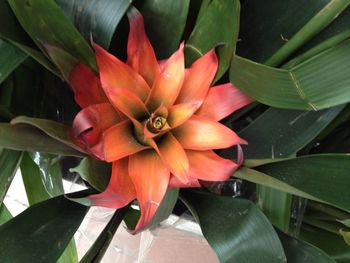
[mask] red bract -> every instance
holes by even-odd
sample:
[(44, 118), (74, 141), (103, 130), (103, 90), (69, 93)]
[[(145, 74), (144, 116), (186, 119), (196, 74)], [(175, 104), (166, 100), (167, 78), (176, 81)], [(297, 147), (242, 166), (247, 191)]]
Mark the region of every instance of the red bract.
[(141, 217), (134, 231), (142, 229), (147, 225), (155, 213), (168, 187), (200, 187), (199, 180), (212, 181), (226, 180), (239, 167), (236, 163), (218, 156), (213, 150), (247, 143), (231, 130), (217, 122), (252, 101), (231, 84), (218, 85), (210, 88), (218, 67), (218, 62), (214, 49), (199, 59), (187, 70), (184, 66), (184, 48), (183, 44), (169, 59), (160, 65), (157, 61), (154, 51), (144, 30), (143, 17), (135, 10), (129, 15), (130, 27), (127, 54), (127, 63), (122, 62), (94, 43), (95, 52), (100, 74), (99, 78), (83, 64), (76, 65), (70, 76), (70, 83), (74, 91), (77, 103), (83, 108), (74, 120), (72, 132), (75, 143), (97, 158), (113, 163), (111, 179), (107, 188), (103, 193), (90, 196), (92, 205), (120, 208), (137, 198), (141, 209)]

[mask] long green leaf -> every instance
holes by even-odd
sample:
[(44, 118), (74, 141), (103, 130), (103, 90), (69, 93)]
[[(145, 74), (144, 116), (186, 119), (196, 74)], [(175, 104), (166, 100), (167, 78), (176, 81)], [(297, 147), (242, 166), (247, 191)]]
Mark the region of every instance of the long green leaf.
[(216, 78), (217, 80), (225, 73), (229, 66), (232, 55), (235, 50), (239, 27), (240, 2), (236, 0), (213, 0), (208, 7), (206, 7), (197, 22), (187, 42), (185, 48), (186, 60), (187, 64), (191, 64), (195, 60), (207, 53), (209, 50), (218, 46), (218, 50), (219, 66)]
[(350, 66), (350, 40), (346, 40), (340, 44), (319, 54), (316, 56), (291, 69), (286, 70), (268, 67), (237, 56), (233, 58), (230, 71), (230, 79), (232, 83), (252, 97), (260, 102), (275, 107), (282, 108), (306, 110), (318, 110), (342, 104), (350, 101), (350, 79), (348, 78)]
[(82, 259), (81, 258), (80, 263), (96, 263), (100, 262), (108, 247), (108, 246), (112, 240), (113, 236), (117, 230), (125, 215), (129, 207), (130, 206), (126, 206), (126, 207), (117, 210), (106, 226), (102, 231), (96, 240), (86, 253)]
[(152, 0), (143, 0), (140, 6), (140, 9), (144, 17), (146, 30), (152, 44), (159, 59), (163, 59), (167, 58), (178, 49), (180, 41), (182, 37), (185, 26), (189, 8), (189, 0), (179, 0), (175, 1), (169, 0), (156, 1)]
[(251, 202), (247, 200), (228, 197), (216, 196), (208, 193), (188, 191), (181, 192), (181, 197), (192, 213), (200, 225), (205, 237), (216, 253), (221, 263), (226, 263), (238, 262), (242, 263), (261, 262), (286, 262), (282, 246), (275, 231), (269, 222), (260, 210)]
[(0, 62), (1, 60), (0, 69), (0, 83), (2, 83), (12, 71), (24, 61), (27, 57), (27, 55), (12, 45), (0, 39)]
[(65, 0), (56, 0), (56, 2), (70, 19), (86, 39), (90, 39), (91, 34), (96, 43), (98, 43), (105, 48), (108, 49), (117, 26), (131, 3), (129, 0), (120, 0), (116, 1), (110, 0), (92, 0), (88, 1), (82, 0), (75, 1)]
[(237, 177), (251, 181), (303, 197), (325, 202), (344, 210), (350, 211), (350, 195), (346, 189), (350, 188), (349, 181), (350, 155), (346, 154), (321, 154), (301, 157), (263, 165), (256, 168), (259, 172), (250, 169), (244, 168), (235, 173)]
[[(47, 167), (38, 166), (31, 158), (28, 153), (25, 153), (20, 164), (22, 177), (26, 192), (28, 201), (30, 206), (48, 199), (52, 197), (51, 193), (53, 192), (52, 189), (63, 194), (63, 189), (62, 178), (57, 184), (57, 180), (52, 179), (51, 173), (45, 171), (43, 175), (41, 170), (47, 170)], [(76, 248), (74, 240), (72, 240), (67, 247), (63, 253), (57, 263), (74, 263), (78, 261), (78, 257)], [(51, 185), (50, 193), (48, 190), (44, 182), (50, 181)], [(38, 159), (39, 156), (34, 156)]]
[(310, 111), (309, 112), (294, 110), (283, 110), (274, 108), (270, 108), (262, 114), (248, 126), (244, 130), (240, 131), (239, 135), (250, 143), (246, 146), (244, 146), (244, 154), (246, 159), (283, 158), (293, 155), (313, 140), (340, 112), (344, 107), (342, 106), (316, 112)]
[(85, 157), (84, 154), (54, 139), (48, 136), (43, 132), (34, 127), (18, 125), (13, 125), (5, 123), (0, 123), (0, 147), (16, 150), (25, 151), (38, 151), (55, 154), (72, 156)]
[(88, 44), (53, 0), (29, 0), (24, 3), (20, 0), (9, 0), (9, 3), (19, 22), (37, 45), (42, 48), (42, 43), (46, 43), (53, 46), (56, 46), (70, 53), (80, 61), (87, 65), (91, 68), (95, 70), (97, 69), (94, 53)]
[(281, 63), (292, 53), (329, 24), (342, 12), (349, 6), (350, 2), (349, 0), (331, 0), (325, 7), (316, 14), (313, 18), (309, 20), (307, 24), (304, 26), (288, 41), (271, 57), (265, 62), (266, 65), (275, 66)]
[(88, 208), (77, 203), (71, 201), (62, 196), (60, 196), (32, 206), (16, 217), (4, 224), (0, 226), (0, 257), (3, 262), (20, 263), (26, 262), (47, 263), (51, 262), (53, 263), (57, 261), (78, 228), (88, 210)]
[(20, 152), (11, 150), (3, 149), (0, 154), (0, 165), (1, 169), (0, 174), (0, 205), (2, 204), (3, 200), (5, 197), (8, 189), (15, 175), (22, 157), (22, 153)]
[(47, 135), (56, 140), (74, 149), (81, 150), (71, 141), (69, 133), (69, 127), (61, 123), (50, 120), (44, 119), (34, 118), (23, 116), (19, 116), (11, 121), (11, 124), (16, 125), (20, 124), (24, 124), (29, 125), (35, 127), (43, 132)]
[(279, 236), (285, 251), (287, 259), (289, 263), (337, 263), (332, 259), (328, 255), (318, 248), (306, 242), (291, 237), (280, 232)]

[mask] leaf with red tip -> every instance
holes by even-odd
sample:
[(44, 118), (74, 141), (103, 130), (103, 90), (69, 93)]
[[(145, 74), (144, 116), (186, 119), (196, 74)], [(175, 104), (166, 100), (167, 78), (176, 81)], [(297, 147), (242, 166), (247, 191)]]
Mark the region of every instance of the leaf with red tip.
[(136, 72), (132, 68), (109, 53), (97, 44), (93, 44), (100, 73), (100, 77), (103, 88), (108, 98), (112, 90), (116, 89), (120, 89), (127, 90), (133, 93), (138, 96), (141, 100), (145, 101), (148, 96), (149, 92), (149, 87), (145, 80)]
[(207, 181), (223, 181), (228, 179), (234, 172), (239, 166), (239, 165), (228, 159), (224, 159), (212, 151), (201, 151), (185, 150), (189, 160), (190, 166), (188, 175), (191, 177)]
[(164, 165), (158, 154), (153, 150), (146, 150), (130, 156), (129, 163), (129, 174), (134, 184), (141, 210), (141, 216), (134, 231), (134, 233), (146, 227), (156, 212), (163, 198), (168, 187), (170, 172)]
[(173, 133), (177, 139), (185, 149), (198, 150), (206, 150), (227, 148), (237, 144), (246, 144), (246, 141), (242, 139), (235, 133), (227, 127), (219, 123), (209, 120), (205, 118), (193, 115), (187, 122), (173, 130)]
[(179, 104), (172, 106), (169, 110), (169, 114), (167, 120), (167, 121), (172, 128), (174, 128), (182, 124), (190, 118), (198, 108), (200, 104), (198, 103), (182, 103), (184, 104)]
[(130, 26), (130, 30), (128, 40), (127, 52), (128, 56), (127, 63), (129, 65), (144, 78), (150, 87), (152, 86), (155, 78), (160, 72), (160, 68), (158, 63), (152, 46), (145, 32), (144, 21), (142, 16), (136, 8), (131, 8), (128, 13), (129, 22)]
[(213, 49), (200, 58), (188, 69), (186, 71), (184, 82), (180, 93), (175, 103), (197, 103), (201, 104), (205, 98), (208, 92), (208, 90), (215, 76), (218, 66), (218, 61), (214, 49)]
[(209, 92), (202, 106), (196, 113), (196, 115), (204, 117), (210, 119), (214, 121), (219, 121), (229, 115), (233, 112), (251, 103), (252, 99), (246, 95), (241, 91), (233, 86), (230, 82), (219, 86), (215, 86), (209, 89)]
[(115, 161), (122, 158), (133, 154), (148, 148), (148, 147), (143, 145), (138, 142), (134, 136), (134, 129), (132, 123), (128, 120), (119, 123), (106, 130), (103, 135), (103, 140), (104, 156), (106, 161), (109, 162)]
[(176, 176), (181, 182), (185, 183), (189, 183), (189, 179), (187, 177), (187, 173), (189, 169), (189, 162), (185, 152), (181, 145), (171, 133), (172, 132), (168, 132), (167, 134), (163, 136), (157, 144), (161, 158), (174, 176)]
[(75, 100), (79, 105), (80, 107), (84, 108), (90, 105), (99, 103), (108, 102), (108, 99), (105, 94), (101, 86), (100, 80), (88, 67), (83, 64), (77, 64), (73, 69), (70, 74), (69, 78), (69, 82), (74, 92), (75, 96)]
[(92, 206), (100, 206), (118, 209), (126, 205), (136, 198), (136, 193), (135, 188), (132, 181), (129, 176), (128, 171), (129, 157), (113, 162), (112, 167), (112, 173), (110, 181), (105, 191), (99, 194), (89, 196), (90, 201)]
[(181, 44), (179, 49), (167, 60), (160, 74), (156, 78), (152, 87), (151, 92), (148, 99), (146, 104), (151, 112), (157, 109), (161, 105), (168, 107), (172, 105), (175, 101), (180, 91), (183, 84), (185, 68), (184, 67), (184, 54), (183, 50), (185, 45)]

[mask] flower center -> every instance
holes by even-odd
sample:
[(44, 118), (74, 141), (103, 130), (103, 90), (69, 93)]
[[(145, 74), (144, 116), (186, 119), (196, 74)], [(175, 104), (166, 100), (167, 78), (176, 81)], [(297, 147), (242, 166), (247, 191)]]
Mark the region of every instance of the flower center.
[(163, 128), (166, 122), (166, 119), (165, 118), (161, 116), (157, 116), (153, 121), (151, 119), (152, 124), (155, 129), (159, 130)]

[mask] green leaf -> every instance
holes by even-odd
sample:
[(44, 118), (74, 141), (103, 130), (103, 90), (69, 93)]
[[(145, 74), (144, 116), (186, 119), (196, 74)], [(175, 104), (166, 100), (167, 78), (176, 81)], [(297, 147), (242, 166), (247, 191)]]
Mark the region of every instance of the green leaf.
[(246, 146), (243, 146), (245, 159), (281, 158), (291, 156), (307, 145), (311, 141), (337, 116), (344, 107), (342, 106), (315, 112), (311, 111), (307, 112), (294, 110), (283, 110), (274, 108), (270, 108), (262, 114), (238, 134), (250, 143)]
[(32, 262), (41, 263), (56, 262), (60, 256), (78, 228), (88, 210), (88, 208), (77, 203), (71, 201), (62, 196), (60, 196), (32, 206), (16, 217), (4, 224), (0, 226), (0, 253), (1, 261), (15, 263)]
[(3, 149), (0, 154), (0, 165), (1, 169), (0, 184), (0, 205), (1, 205), (6, 195), (8, 189), (15, 175), (19, 165), (22, 157), (22, 153), (20, 152), (11, 150)]
[(346, 244), (350, 246), (350, 233), (349, 231), (345, 231), (342, 229), (340, 229), (339, 232), (343, 237), (345, 242), (346, 242)]
[(218, 47), (219, 68), (216, 76), (216, 80), (220, 78), (226, 71), (229, 67), (232, 55), (235, 49), (239, 28), (240, 1), (236, 0), (213, 0), (205, 10), (201, 14), (185, 46), (186, 64), (189, 65), (194, 61), (206, 53), (213, 48)]
[(117, 210), (116, 211), (111, 219), (104, 229), (102, 231), (96, 240), (86, 253), (79, 263), (83, 263), (100, 262), (106, 251), (113, 237), (124, 217), (129, 207), (130, 206), (126, 206), (122, 208)]
[[(349, 39), (336, 46), (327, 50), (288, 70), (273, 68), (236, 56), (233, 58), (230, 71), (230, 79), (233, 84), (253, 98), (262, 103), (275, 107), (282, 108), (306, 110), (318, 110), (342, 104), (350, 101), (350, 91), (348, 88), (350, 84), (350, 80), (348, 76), (350, 64), (350, 41)], [(332, 89), (328, 88), (332, 85)]]
[(28, 55), (32, 57), (49, 70), (55, 74), (58, 75), (57, 71), (50, 61), (36, 48), (34, 42), (32, 41), (21, 27), (8, 4), (7, 0), (0, 0), (0, 15), (1, 19), (0, 28), (0, 37), (5, 39), (13, 45)]
[(342, 12), (349, 6), (350, 2), (346, 0), (331, 0), (328, 4), (308, 21), (305, 25), (271, 57), (264, 63), (267, 65), (274, 66), (278, 65), (284, 61), (290, 55), (301, 46), (310, 39), (332, 22)]
[(86, 181), (92, 186), (99, 191), (102, 192), (105, 190), (109, 182), (111, 175), (112, 170), (111, 168), (111, 164), (88, 157), (86, 157), (81, 161), (77, 167), (73, 168), (70, 169), (70, 172), (75, 172), (77, 173)]
[(13, 125), (5, 123), (0, 123), (0, 147), (16, 150), (25, 151), (37, 151), (54, 154), (72, 156), (85, 157), (84, 154), (54, 139), (48, 136), (43, 132), (36, 128), (28, 126), (17, 125)]
[(0, 225), (4, 224), (5, 223), (11, 219), (12, 217), (11, 213), (10, 212), (7, 208), (3, 202), (0, 206)]
[[(311, 2), (307, 0), (286, 0), (282, 1), (276, 0), (267, 0), (263, 1), (257, 0), (242, 1), (240, 37), (241, 41), (237, 45), (237, 54), (243, 57), (251, 59), (258, 62), (263, 63), (276, 53), (279, 49), (291, 40), (295, 34), (299, 31), (312, 19), (320, 19), (334, 10), (325, 10), (326, 6), (331, 9), (337, 7), (336, 5), (346, 5), (348, 1), (316, 0)], [(350, 27), (348, 19), (350, 8), (338, 16), (331, 17), (330, 20), (335, 19), (332, 24), (309, 41), (304, 45), (309, 48), (342, 31)], [(300, 41), (303, 38), (308, 38), (315, 33), (314, 29), (318, 29), (324, 26), (322, 22), (319, 26), (312, 28), (313, 30), (303, 33), (302, 38), (296, 39)]]
[[(52, 193), (63, 193), (62, 176), (59, 181), (54, 178), (47, 170), (52, 167), (38, 166), (32, 159), (27, 152), (25, 153), (20, 164), (22, 177), (26, 192), (28, 201), (30, 206), (48, 199), (52, 197)], [(78, 257), (74, 240), (72, 240), (67, 247), (63, 253), (57, 263), (69, 263), (78, 261)], [(43, 158), (38, 154), (33, 158), (42, 160)], [(51, 184), (49, 190), (46, 184), (47, 180)]]
[(24, 5), (23, 0), (8, 0), (10, 5), (19, 22), (37, 45), (42, 48), (41, 43), (46, 43), (52, 46), (56, 46), (66, 51), (88, 66), (96, 71), (97, 69), (94, 53), (88, 44), (53, 0), (27, 0)]
[(289, 263), (337, 263), (332, 259), (328, 255), (318, 248), (306, 242), (289, 236), (280, 232), (279, 231), (279, 236), (286, 254), (287, 259)]
[(260, 210), (251, 202), (247, 200), (228, 197), (218, 196), (206, 193), (186, 190), (181, 192), (181, 198), (189, 208), (192, 213), (201, 227), (203, 234), (216, 253), (221, 263), (229, 262), (227, 263), (238, 262), (242, 263), (261, 262), (286, 262), (282, 246), (275, 231), (269, 222)]
[(27, 57), (27, 55), (12, 45), (0, 39), (0, 62), (1, 60), (0, 69), (0, 83), (2, 83), (14, 69), (22, 63)]
[(120, 0), (116, 1), (108, 0), (92, 0), (88, 1), (80, 0), (76, 1), (64, 0), (56, 0), (56, 3), (61, 7), (64, 12), (71, 20), (77, 28), (86, 39), (90, 39), (91, 33), (95, 42), (108, 49), (115, 31), (121, 19), (130, 5), (132, 1), (128, 0)]
[(319, 154), (290, 159), (263, 165), (256, 168), (259, 172), (246, 168), (237, 171), (234, 176), (290, 193), (303, 197), (327, 203), (350, 212), (350, 195), (347, 190), (350, 186), (348, 176), (348, 172), (350, 168), (350, 155), (346, 154)]
[(184, 30), (187, 18), (189, 7), (189, 0), (179, 0), (175, 1), (167, 0), (144, 0), (141, 4), (140, 9), (144, 17), (146, 31), (148, 36), (157, 55), (158, 59), (163, 59), (167, 58), (178, 49)]
[(321, 249), (329, 255), (334, 260), (339, 263), (346, 263), (350, 262), (350, 247), (346, 245), (341, 236), (339, 236), (320, 229), (303, 224), (300, 234), (300, 238), (308, 242)]
[(19, 116), (11, 121), (11, 124), (16, 125), (20, 124), (32, 126), (40, 130), (52, 138), (74, 149), (82, 151), (81, 149), (74, 144), (71, 140), (69, 133), (69, 127), (61, 123), (50, 120), (44, 119), (34, 118), (23, 116)]

